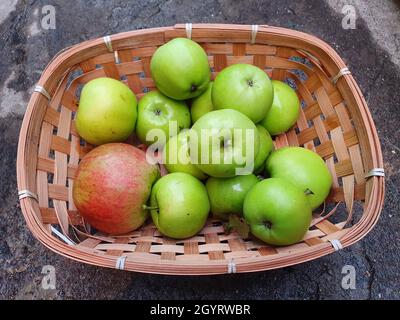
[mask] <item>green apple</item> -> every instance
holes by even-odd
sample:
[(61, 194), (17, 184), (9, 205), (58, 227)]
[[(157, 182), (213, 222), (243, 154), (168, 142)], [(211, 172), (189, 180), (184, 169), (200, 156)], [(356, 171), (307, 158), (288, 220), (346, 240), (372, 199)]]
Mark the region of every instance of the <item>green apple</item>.
[(297, 187), (285, 179), (277, 178), (270, 178), (257, 183), (246, 195), (243, 208), (245, 221), (250, 225), (250, 230), (252, 234), (261, 240), (269, 244), (276, 245), (288, 245), (301, 241), (310, 226), (312, 216), (312, 212), (308, 201), (305, 194)]
[(128, 86), (121, 82), (111, 78), (102, 77), (90, 81), (83, 87), (80, 98), (78, 111), (76, 117), (76, 127), (79, 134), (83, 139), (92, 144), (97, 145), (112, 142), (121, 142), (127, 139), (134, 130), (137, 116), (137, 101), (135, 96)]
[(230, 178), (220, 178), (210, 177), (206, 183), (206, 187), (210, 201), (211, 211), (215, 217), (220, 218), (224, 220), (228, 220), (230, 214), (243, 215), (243, 205), (244, 199), (247, 193), (259, 180), (253, 173), (249, 175), (243, 175)]
[(153, 222), (161, 233), (169, 237), (178, 239), (187, 238), (193, 236), (202, 229), (207, 219), (210, 208), (209, 200), (205, 186), (196, 178), (186, 173), (176, 172), (164, 176), (157, 181), (153, 186), (150, 198), (150, 209)]
[(272, 139), (269, 133), (265, 128), (260, 125), (256, 125), (259, 132), (260, 138), (260, 144), (259, 151), (255, 159), (254, 168), (254, 174), (258, 174), (264, 171), (265, 163), (266, 160), (269, 155), (274, 148)]
[(248, 64), (234, 64), (222, 70), (215, 79), (212, 91), (212, 102), (215, 109), (234, 109), (248, 116), (252, 121), (256, 123), (264, 119), (273, 101), (273, 89), (271, 81), (266, 73), (258, 67)]
[(201, 95), (193, 99), (191, 106), (191, 113), (192, 121), (193, 123), (197, 121), (200, 117), (209, 112), (213, 110), (214, 110), (212, 103), (211, 95), (212, 87), (213, 82), (210, 82), (208, 87), (206, 91), (201, 94)]
[(163, 152), (164, 158), (164, 162), (165, 166), (169, 172), (182, 172), (190, 174), (199, 179), (203, 180), (207, 178), (207, 175), (191, 162), (189, 151), (189, 143), (191, 132), (190, 130), (183, 130), (177, 135), (170, 138), (166, 144)]
[(177, 100), (183, 100), (192, 98), (197, 96), (206, 90), (210, 80), (211, 74), (207, 55), (201, 46), (192, 40), (185, 38), (175, 38), (157, 49), (152, 57), (150, 66), (152, 77), (157, 87), (161, 92), (170, 97)]
[(296, 93), (289, 85), (283, 82), (276, 80), (272, 81), (274, 92), (273, 103), (266, 116), (260, 123), (268, 130), (271, 135), (277, 135), (285, 132), (293, 126), (296, 122), (299, 115), (300, 109), (300, 102)]
[(233, 109), (223, 109), (209, 112), (196, 121), (192, 127), (197, 139), (190, 138), (190, 155), (193, 163), (201, 170), (210, 176), (217, 177), (232, 177), (236, 175), (244, 175), (252, 173), (254, 169), (254, 160), (259, 150), (260, 139), (258, 131), (254, 123), (245, 115)]
[[(190, 110), (184, 101), (177, 101), (170, 98), (157, 91), (152, 91), (145, 94), (140, 100), (138, 106), (138, 114), (136, 126), (136, 133), (139, 139), (144, 143), (148, 145), (154, 143), (153, 137), (147, 137), (151, 129), (160, 129), (165, 135), (165, 143), (169, 138), (169, 137), (176, 134), (184, 128), (189, 128), (191, 124)], [(171, 132), (171, 124), (176, 124), (177, 133)]]
[(309, 201), (312, 209), (316, 208), (324, 202), (330, 191), (332, 183), (332, 177), (323, 159), (316, 153), (308, 149), (300, 147), (284, 147), (273, 152), (268, 158), (266, 162), (266, 170), (270, 177), (282, 178), (286, 179), (299, 188), (304, 192), (308, 190), (307, 198)]

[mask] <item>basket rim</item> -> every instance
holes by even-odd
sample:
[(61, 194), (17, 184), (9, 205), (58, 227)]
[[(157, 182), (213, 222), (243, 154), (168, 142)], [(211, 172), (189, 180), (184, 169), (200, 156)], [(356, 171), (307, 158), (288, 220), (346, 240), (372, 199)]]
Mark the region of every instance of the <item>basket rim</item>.
[[(39, 210), (39, 204), (32, 198), (22, 198), (20, 202), (22, 212), (30, 230), (37, 239), (54, 252), (71, 259), (89, 264), (112, 268), (116, 268), (116, 256), (96, 256), (96, 264), (90, 259), (94, 254), (86, 253), (50, 235), (34, 212)], [(371, 191), (370, 198), (366, 199), (363, 218), (350, 228), (342, 230), (338, 236), (343, 247), (350, 246), (368, 234), (377, 222), (383, 206), (384, 194), (384, 177), (374, 176), (367, 180), (366, 187)], [(236, 272), (253, 272), (284, 267), (315, 259), (336, 251), (328, 241), (294, 253), (286, 254), (280, 253), (269, 259), (264, 256), (236, 260)], [(230, 271), (226, 260), (211, 260), (206, 263), (201, 262), (191, 263), (172, 263), (167, 260), (161, 262), (156, 266), (151, 262), (126, 260), (125, 265), (126, 270), (148, 273), (187, 275), (224, 274)], [(287, 40), (296, 39), (295, 44), (301, 43), (311, 45), (314, 50), (307, 50), (313, 55), (318, 56), (320, 60), (327, 59), (333, 62), (337, 70), (328, 70), (334, 74), (347, 66), (331, 46), (322, 40), (306, 33), (285, 28), (261, 25), (257, 32), (276, 37), (282, 37)], [(33, 118), (38, 111), (36, 106), (40, 99), (46, 99), (39, 93), (33, 92), (25, 113), (20, 132), (17, 156), (17, 174), (18, 190), (30, 189), (26, 177), (29, 169), (36, 169), (36, 162), (26, 158), (26, 149), (29, 144), (37, 146), (33, 140), (29, 140), (28, 134)], [(346, 74), (337, 85), (338, 89), (345, 86), (349, 87), (357, 102), (358, 110), (363, 118), (368, 139), (366, 143), (371, 152), (372, 161), (370, 169), (383, 167), (382, 153), (378, 136), (371, 114), (359, 87), (351, 74)], [(94, 50), (104, 45), (103, 38), (97, 38), (74, 45), (57, 53), (43, 71), (37, 84), (45, 88), (54, 87), (54, 83), (50, 85), (49, 77), (57, 68), (61, 68), (61, 62), (70, 61), (80, 52), (77, 47)], [(185, 24), (177, 24), (172, 26), (129, 31), (111, 35), (112, 42), (118, 45), (118, 41), (127, 39), (133, 36), (161, 33), (185, 28)], [(207, 29), (235, 30), (248, 36), (250, 42), (252, 26), (248, 25), (222, 24), (192, 24), (194, 39), (196, 30)], [(69, 68), (65, 69), (64, 76), (68, 75)], [(185, 270), (189, 265), (191, 272)]]

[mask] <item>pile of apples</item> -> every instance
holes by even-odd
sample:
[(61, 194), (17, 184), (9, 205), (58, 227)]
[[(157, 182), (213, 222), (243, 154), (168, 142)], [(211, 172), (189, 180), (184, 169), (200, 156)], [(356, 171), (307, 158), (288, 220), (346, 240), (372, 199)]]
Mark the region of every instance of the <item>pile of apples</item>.
[[(91, 80), (82, 89), (76, 120), (76, 128), (82, 138), (97, 147), (84, 156), (79, 165), (73, 187), (73, 200), (80, 213), (93, 228), (109, 234), (125, 234), (139, 228), (150, 215), (159, 232), (169, 237), (179, 239), (192, 237), (203, 228), (210, 213), (216, 218), (224, 220), (227, 232), (235, 229), (246, 238), (250, 232), (259, 239), (272, 245), (289, 245), (302, 240), (310, 225), (313, 211), (322, 204), (330, 191), (332, 179), (323, 159), (311, 150), (299, 147), (285, 147), (274, 151), (272, 136), (284, 133), (296, 123), (300, 110), (300, 103), (296, 92), (286, 83), (270, 79), (264, 70), (250, 64), (235, 64), (223, 69), (211, 83), (211, 72), (207, 55), (200, 45), (190, 39), (176, 38), (158, 48), (151, 59), (151, 74), (158, 90), (145, 93), (139, 101), (127, 85), (120, 81), (106, 77)], [(133, 144), (125, 142), (133, 134), (137, 142)]]

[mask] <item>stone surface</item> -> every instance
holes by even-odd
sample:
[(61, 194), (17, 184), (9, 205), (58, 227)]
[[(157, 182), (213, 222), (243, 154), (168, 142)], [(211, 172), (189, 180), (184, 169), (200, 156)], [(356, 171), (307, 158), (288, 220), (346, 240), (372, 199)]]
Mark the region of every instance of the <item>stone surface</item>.
[[(132, 2), (124, 1), (77, 1), (74, 6), (65, 5), (65, 1), (3, 1), (0, 7), (0, 57), (0, 168), (0, 266), (0, 298), (7, 299), (148, 299), (170, 298), (175, 299), (363, 299), (400, 299), (399, 266), (400, 220), (399, 215), (400, 155), (400, 99), (399, 68), (397, 64), (399, 49), (393, 51), (390, 43), (392, 29), (387, 29), (388, 37), (381, 37), (378, 28), (387, 28), (382, 13), (387, 7), (375, 7), (374, 15), (370, 12), (358, 16), (355, 30), (342, 30), (341, 23), (343, 16), (339, 6), (334, 9), (323, 1), (270, 1), (264, 4), (257, 0), (223, 1), (161, 1), (157, 0)], [(380, 135), (387, 174), (385, 206), (378, 224), (364, 239), (351, 247), (320, 259), (284, 269), (258, 273), (199, 277), (182, 277), (141, 274), (99, 268), (74, 262), (53, 253), (33, 238), (24, 221), (17, 199), (15, 164), (18, 135), (24, 110), (33, 86), (50, 58), (62, 48), (81, 41), (123, 31), (156, 26), (164, 26), (186, 21), (277, 25), (304, 31), (318, 36), (334, 47), (345, 60), (365, 95)], [(47, 264), (55, 267), (57, 279), (55, 290), (41, 290), (42, 268)], [(344, 265), (353, 265), (357, 273), (356, 290), (344, 290), (341, 286)], [(56, 29), (42, 29), (42, 6), (52, 4), (56, 10)], [(399, 2), (388, 1), (398, 20)], [(394, 20), (390, 23), (398, 28), (400, 21)], [(372, 5), (373, 0), (363, 2)]]
[(14, 10), (17, 2), (17, 0), (3, 0), (0, 4), (0, 23), (4, 21), (3, 20), (7, 18), (11, 11), (12, 12)]
[(400, 32), (399, 25), (395, 22), (400, 20), (400, 10), (398, 10), (399, 1), (397, 0), (397, 4), (392, 1), (375, 1), (353, 0), (327, 0), (327, 3), (340, 14), (344, 13), (348, 14), (354, 9), (356, 20), (359, 16), (365, 21), (366, 25), (379, 46), (380, 46), (389, 53), (389, 59), (400, 67)]

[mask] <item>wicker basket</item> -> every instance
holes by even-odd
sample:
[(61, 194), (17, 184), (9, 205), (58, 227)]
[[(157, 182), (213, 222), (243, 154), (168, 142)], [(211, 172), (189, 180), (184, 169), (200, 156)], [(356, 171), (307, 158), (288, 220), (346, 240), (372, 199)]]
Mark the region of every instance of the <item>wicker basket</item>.
[[(332, 48), (322, 41), (307, 34), (277, 27), (259, 26), (202, 24), (188, 24), (127, 32), (81, 43), (59, 53), (45, 69), (31, 97), (24, 119), (20, 135), (17, 164), (18, 184), (21, 208), (30, 230), (45, 246), (62, 255), (78, 261), (100, 266), (150, 273), (185, 275), (197, 275), (260, 271), (288, 266), (318, 258), (355, 243), (368, 233), (376, 223), (383, 205), (384, 193), (383, 160), (376, 130), (362, 93), (342, 60)], [(156, 48), (174, 37), (188, 37), (201, 44), (208, 55), (213, 77), (226, 66), (236, 63), (249, 63), (264, 69), (271, 78), (293, 82), (303, 106), (297, 124), (291, 130), (275, 139), (275, 148), (287, 145), (303, 146), (314, 150), (324, 158), (332, 174), (334, 183), (326, 204), (334, 208), (326, 215), (315, 214), (312, 225), (301, 243), (285, 247), (273, 247), (252, 239), (242, 239), (236, 233), (226, 234), (220, 221), (210, 219), (204, 229), (195, 237), (184, 240), (174, 240), (162, 236), (150, 222), (130, 235), (112, 237), (104, 234), (91, 234), (75, 207), (72, 198), (72, 188), (79, 159), (92, 148), (79, 139), (74, 122), (81, 87), (91, 79), (106, 76), (125, 81), (139, 98), (146, 92), (155, 89), (149, 68), (150, 59)], [(360, 214), (352, 216), (357, 206)]]

